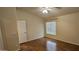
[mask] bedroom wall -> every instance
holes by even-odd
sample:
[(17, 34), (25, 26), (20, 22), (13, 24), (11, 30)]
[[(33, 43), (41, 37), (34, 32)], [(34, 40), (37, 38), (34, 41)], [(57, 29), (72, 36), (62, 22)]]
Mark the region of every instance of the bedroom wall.
[(17, 9), (17, 20), (26, 20), (27, 26), (27, 31), (28, 35), (27, 33), (28, 37), (27, 36), (28, 40), (32, 40), (44, 37), (44, 23), (43, 19), (33, 14), (26, 11)]
[(65, 15), (58, 17), (57, 24), (57, 39), (63, 41), (74, 44), (79, 45), (79, 12), (75, 13), (73, 13), (71, 14)]
[(61, 41), (67, 42), (73, 44), (79, 45), (79, 12), (76, 13), (74, 13), (61, 16), (57, 17), (57, 21), (56, 19), (57, 25), (57, 35), (53, 36), (54, 35), (45, 35), (50, 38), (54, 38)]

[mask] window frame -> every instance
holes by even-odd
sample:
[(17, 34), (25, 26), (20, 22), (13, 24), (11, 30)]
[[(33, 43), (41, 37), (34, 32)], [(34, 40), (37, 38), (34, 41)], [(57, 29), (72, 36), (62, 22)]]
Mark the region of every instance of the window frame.
[[(56, 21), (49, 21), (45, 23), (46, 28), (45, 28), (46, 30), (46, 34), (51, 35), (56, 35), (57, 33), (56, 29), (58, 28), (56, 27), (57, 25)], [(55, 24), (53, 25), (55, 26), (54, 29), (55, 27), (54, 31), (56, 32), (52, 33), (48, 33), (47, 30), (47, 23), (50, 22), (54, 22)], [(50, 31), (49, 30), (49, 32), (50, 32)]]

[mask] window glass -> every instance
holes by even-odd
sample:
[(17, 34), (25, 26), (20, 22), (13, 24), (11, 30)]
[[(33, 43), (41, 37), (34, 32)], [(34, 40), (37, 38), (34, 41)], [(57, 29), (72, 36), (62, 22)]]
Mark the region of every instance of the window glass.
[(46, 32), (47, 34), (56, 35), (56, 22), (46, 22)]

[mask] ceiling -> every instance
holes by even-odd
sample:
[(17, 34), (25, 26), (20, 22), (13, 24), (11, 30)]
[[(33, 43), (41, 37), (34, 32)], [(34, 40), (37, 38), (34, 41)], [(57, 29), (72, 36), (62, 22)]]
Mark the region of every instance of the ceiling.
[(42, 11), (43, 7), (17, 7), (17, 9), (21, 9), (22, 10), (27, 11), (33, 14), (43, 18), (46, 19), (56, 17), (63, 15), (72, 13), (79, 12), (79, 7), (47, 7), (52, 10), (49, 10), (49, 13), (47, 14), (43, 14)]

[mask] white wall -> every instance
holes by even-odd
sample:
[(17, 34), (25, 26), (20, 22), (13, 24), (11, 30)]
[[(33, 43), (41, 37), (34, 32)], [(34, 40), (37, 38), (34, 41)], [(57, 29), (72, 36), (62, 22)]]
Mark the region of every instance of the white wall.
[(57, 24), (57, 39), (60, 40), (70, 43), (74, 44), (79, 45), (79, 12), (76, 13), (65, 15), (58, 17)]
[(26, 11), (21, 10), (17, 9), (17, 20), (26, 20), (27, 26), (28, 35), (27, 33), (28, 37), (28, 40), (32, 40), (40, 38), (44, 36), (44, 24), (43, 19), (39, 17), (34, 15), (34, 14), (29, 13)]

